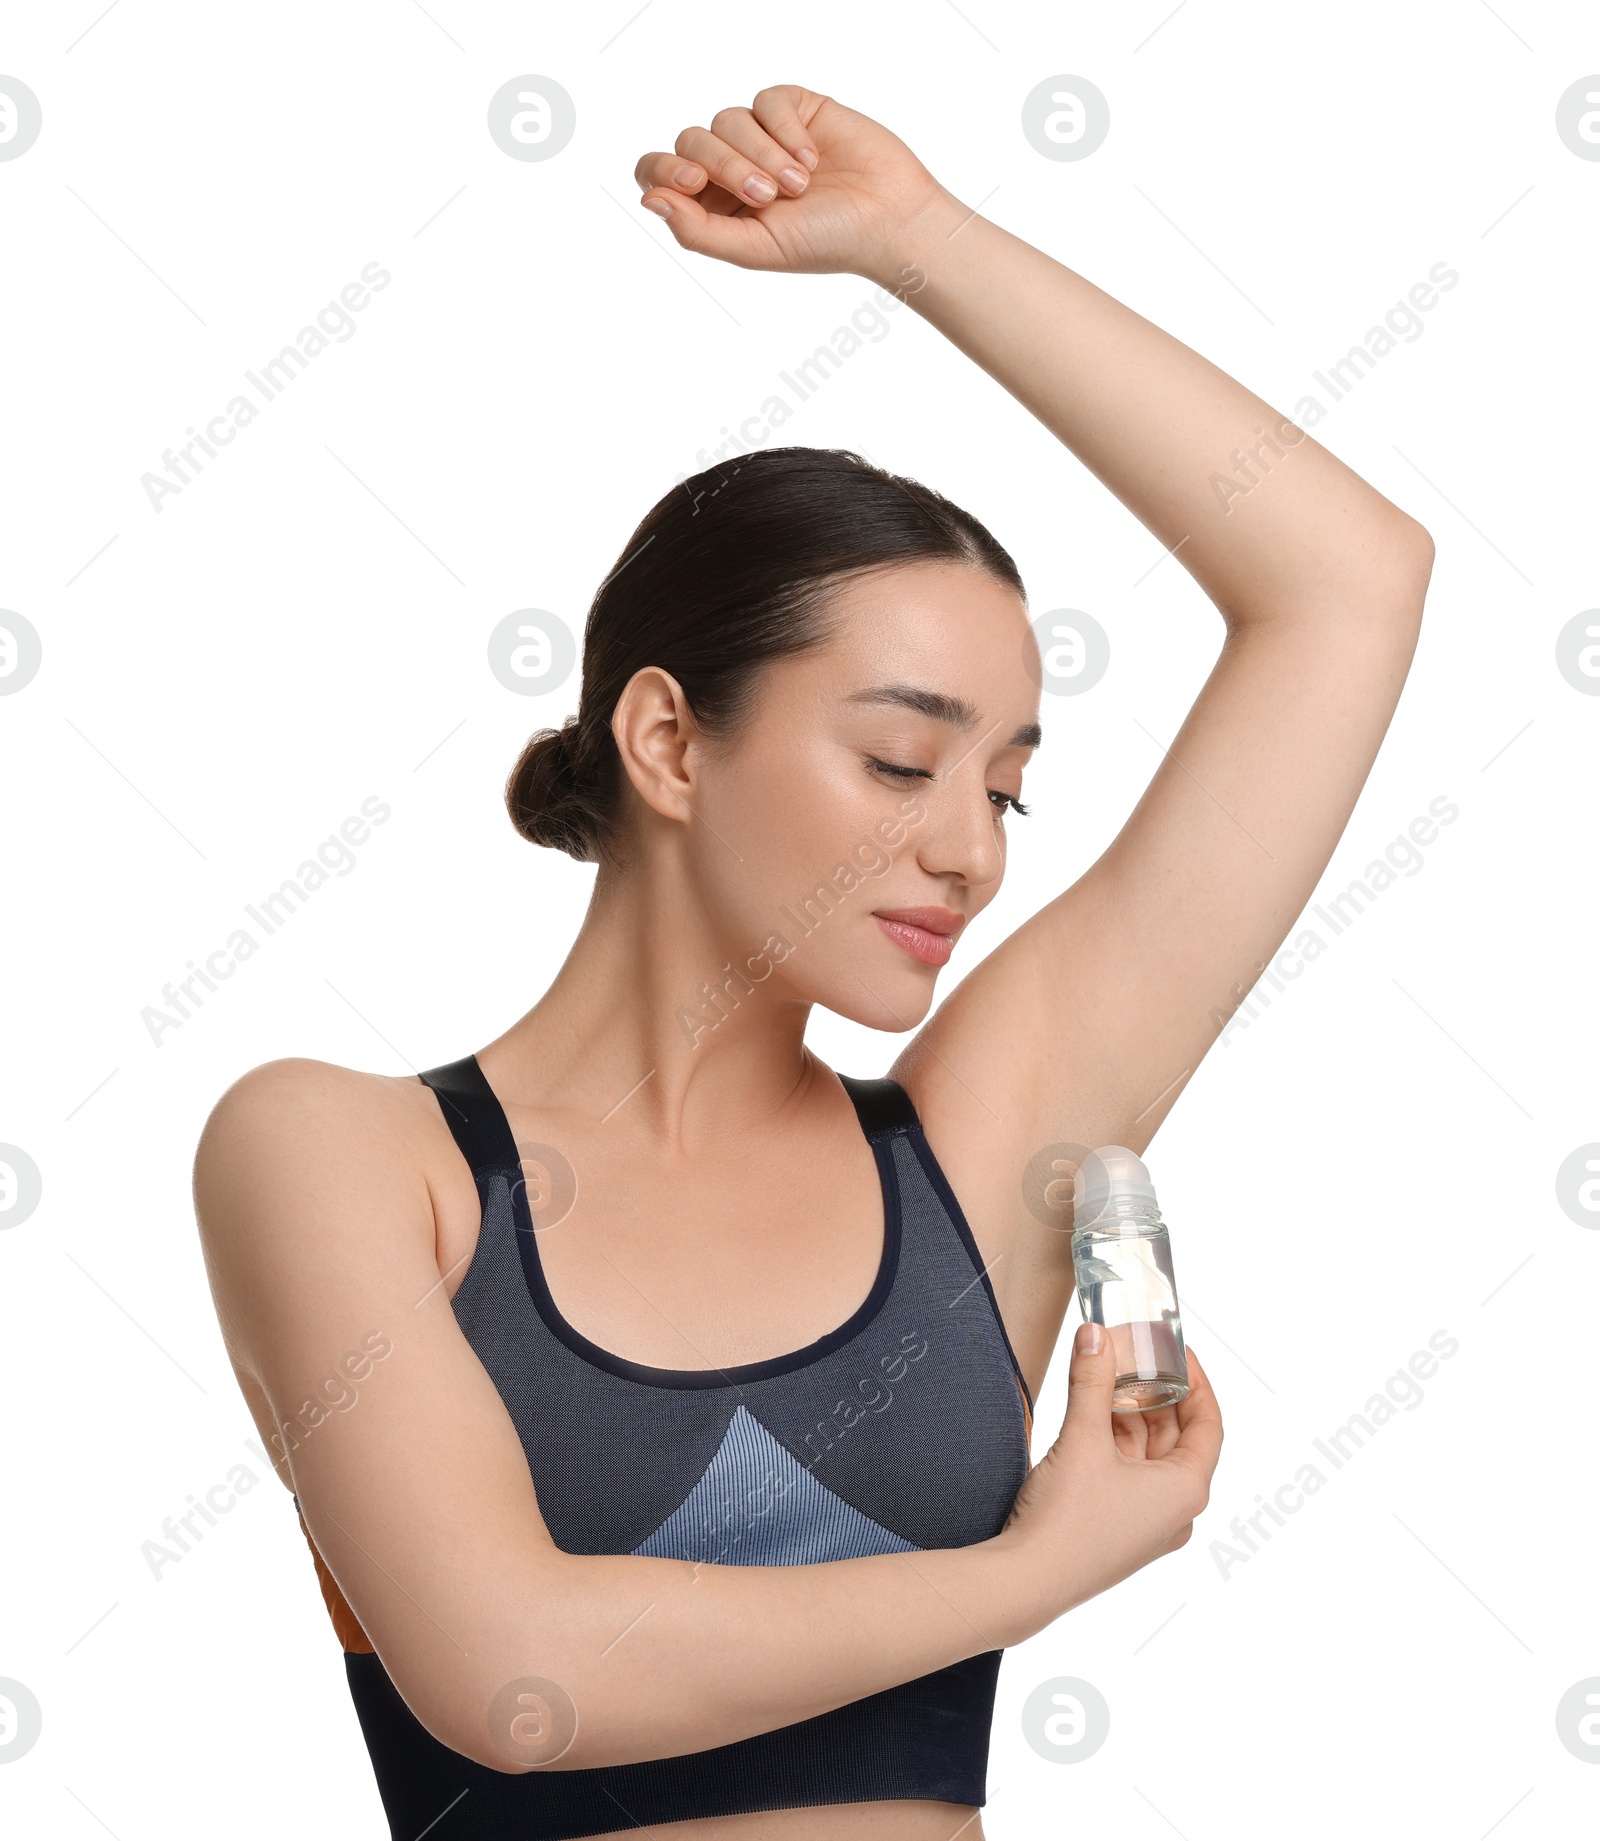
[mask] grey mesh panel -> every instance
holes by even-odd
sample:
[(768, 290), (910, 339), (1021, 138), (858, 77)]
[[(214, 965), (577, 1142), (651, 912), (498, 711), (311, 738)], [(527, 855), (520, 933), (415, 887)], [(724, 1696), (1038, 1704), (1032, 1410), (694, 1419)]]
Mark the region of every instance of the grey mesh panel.
[(869, 1519), (818, 1482), (740, 1405), (736, 1407), (723, 1442), (707, 1470), (678, 1510), (634, 1552), (647, 1557), (666, 1557), (718, 1564), (767, 1565), (816, 1563), (910, 1549), (912, 1545)]

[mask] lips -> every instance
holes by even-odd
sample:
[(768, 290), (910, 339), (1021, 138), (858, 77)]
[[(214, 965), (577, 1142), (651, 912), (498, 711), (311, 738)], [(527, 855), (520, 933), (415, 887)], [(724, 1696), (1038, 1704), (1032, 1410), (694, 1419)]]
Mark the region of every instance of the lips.
[(964, 924), (964, 917), (945, 908), (925, 907), (875, 912), (874, 917), (887, 936), (921, 962), (935, 967), (944, 965), (951, 957), (954, 939)]

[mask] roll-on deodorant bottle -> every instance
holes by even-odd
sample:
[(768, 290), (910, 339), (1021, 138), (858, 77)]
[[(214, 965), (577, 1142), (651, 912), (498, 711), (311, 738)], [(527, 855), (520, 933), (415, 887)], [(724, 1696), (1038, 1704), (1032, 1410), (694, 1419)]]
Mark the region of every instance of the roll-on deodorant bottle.
[(1163, 1224), (1148, 1171), (1139, 1157), (1121, 1146), (1104, 1146), (1088, 1155), (1075, 1175), (1072, 1249), (1079, 1300), (1085, 1318), (1105, 1326), (1116, 1362), (1116, 1383), (1112, 1404), (1117, 1411), (1149, 1411), (1181, 1401), (1190, 1391), (1168, 1230)]

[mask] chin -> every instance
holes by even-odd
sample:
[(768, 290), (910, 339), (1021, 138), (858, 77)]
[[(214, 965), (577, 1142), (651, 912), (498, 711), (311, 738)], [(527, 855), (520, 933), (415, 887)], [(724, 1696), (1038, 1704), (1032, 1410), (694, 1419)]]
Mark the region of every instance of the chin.
[(859, 953), (849, 967), (829, 968), (825, 989), (815, 992), (813, 1001), (848, 1020), (879, 1031), (901, 1033), (918, 1027), (930, 1012), (934, 1000), (937, 968), (916, 965), (896, 947), (889, 947), (890, 959), (878, 952)]

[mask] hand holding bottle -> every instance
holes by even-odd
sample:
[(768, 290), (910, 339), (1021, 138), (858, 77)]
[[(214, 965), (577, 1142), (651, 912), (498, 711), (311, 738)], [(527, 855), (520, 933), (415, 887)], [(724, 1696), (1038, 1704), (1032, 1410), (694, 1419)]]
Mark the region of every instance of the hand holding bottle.
[(1187, 1350), (1191, 1391), (1178, 1405), (1140, 1414), (1113, 1410), (1117, 1361), (1104, 1328), (1086, 1321), (1076, 1332), (1069, 1374), (1069, 1401), (1060, 1436), (1026, 1478), (997, 1544), (1027, 1556), (1025, 1570), (1039, 1595), (1029, 1622), (1035, 1631), (1189, 1540), (1194, 1518), (1205, 1508), (1223, 1437), (1220, 1410), (1194, 1349)]

